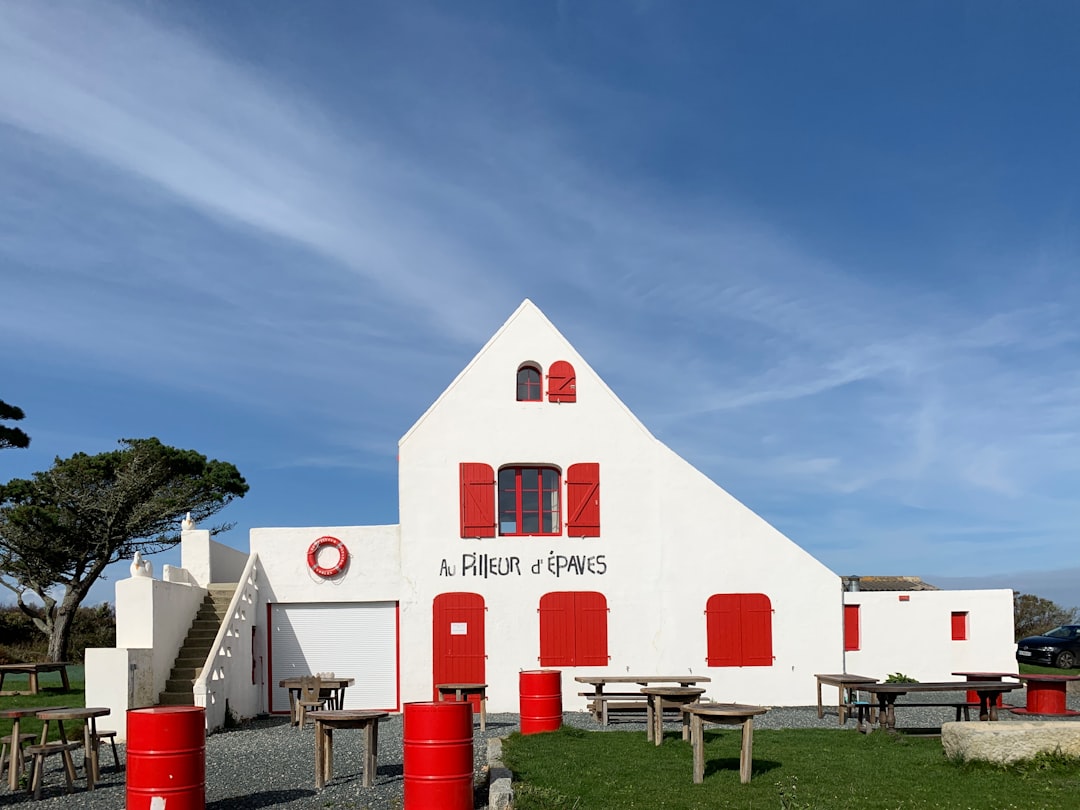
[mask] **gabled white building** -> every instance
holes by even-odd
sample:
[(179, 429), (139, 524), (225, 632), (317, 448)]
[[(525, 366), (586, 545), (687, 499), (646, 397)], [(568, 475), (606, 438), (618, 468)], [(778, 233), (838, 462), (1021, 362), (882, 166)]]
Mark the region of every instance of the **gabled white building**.
[[(181, 569), (168, 571), (163, 581), (130, 579), (117, 584), (118, 648), (88, 653), (87, 700), (121, 709), (156, 701), (194, 609), (209, 582), (238, 582), (226, 622), (195, 686), (195, 700), (208, 706), (208, 724), (218, 725), (227, 703), (240, 716), (287, 710), (281, 678), (326, 670), (357, 679), (346, 695), (346, 706), (398, 710), (404, 702), (432, 699), (435, 682), (486, 682), (490, 711), (517, 711), (519, 670), (562, 668), (565, 709), (585, 707), (572, 676), (599, 673), (691, 673), (711, 676), (707, 694), (715, 700), (781, 705), (813, 704), (816, 673), (850, 671), (878, 677), (900, 670), (921, 680), (948, 679), (952, 671), (1012, 669), (1012, 596), (1008, 590), (870, 594), (844, 590), (839, 577), (651, 435), (535, 305), (525, 301), (399, 442), (399, 526), (253, 529), (246, 556), (212, 542), (205, 531), (184, 532)], [(122, 667), (128, 674), (127, 696), (118, 677)]]

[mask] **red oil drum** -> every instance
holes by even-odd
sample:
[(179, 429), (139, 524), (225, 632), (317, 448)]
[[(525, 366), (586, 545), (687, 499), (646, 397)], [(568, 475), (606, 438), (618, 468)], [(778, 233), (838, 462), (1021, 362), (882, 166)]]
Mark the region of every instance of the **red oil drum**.
[(557, 730), (562, 724), (562, 698), (561, 671), (557, 670), (536, 670), (519, 672), (520, 729), (522, 734), (527, 734)]
[(404, 707), (404, 810), (473, 810), (474, 753), (473, 746), (473, 716), (470, 702), (407, 702)]
[(205, 810), (205, 708), (193, 706), (156, 706), (127, 710), (127, 810), (147, 810), (164, 806), (170, 810)]

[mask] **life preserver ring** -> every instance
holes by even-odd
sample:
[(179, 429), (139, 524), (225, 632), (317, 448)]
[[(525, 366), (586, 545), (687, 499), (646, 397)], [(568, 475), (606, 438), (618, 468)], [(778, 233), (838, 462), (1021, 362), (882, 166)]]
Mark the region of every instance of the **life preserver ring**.
[[(316, 575), (326, 578), (334, 577), (343, 571), (347, 564), (349, 557), (348, 550), (341, 540), (331, 536), (323, 536), (314, 541), (309, 547), (307, 554), (307, 561), (310, 568)], [(318, 558), (320, 550), (327, 546), (333, 546), (338, 552), (338, 559), (335, 565), (326, 567), (319, 565)]]

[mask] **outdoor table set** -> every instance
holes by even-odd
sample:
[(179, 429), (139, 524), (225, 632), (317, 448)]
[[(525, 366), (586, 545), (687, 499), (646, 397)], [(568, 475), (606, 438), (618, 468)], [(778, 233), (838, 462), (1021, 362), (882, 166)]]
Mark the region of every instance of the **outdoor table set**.
[[(0, 718), (10, 719), (12, 723), (6, 766), (10, 791), (18, 791), (24, 756), (30, 758), (33, 768), (30, 786), (35, 799), (40, 798), (41, 787), (46, 757), (56, 754), (62, 758), (68, 793), (72, 791), (76, 776), (71, 751), (81, 746), (84, 748), (84, 767), (87, 790), (93, 790), (100, 778), (99, 765), (99, 752), (100, 736), (96, 723), (97, 718), (110, 714), (110, 709), (101, 707), (0, 708)], [(21, 718), (35, 716), (42, 721), (42, 729), (39, 742), (23, 748), (22, 743), (29, 741), (29, 735), (21, 733)], [(83, 738), (82, 742), (69, 740), (64, 725), (64, 721), (84, 720)], [(49, 733), (51, 723), (56, 723), (57, 739), (50, 742)]]

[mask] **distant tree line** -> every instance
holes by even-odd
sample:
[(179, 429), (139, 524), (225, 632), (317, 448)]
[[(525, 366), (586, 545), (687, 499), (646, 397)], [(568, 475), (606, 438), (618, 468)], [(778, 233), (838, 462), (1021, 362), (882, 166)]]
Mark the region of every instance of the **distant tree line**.
[[(44, 660), (48, 645), (48, 639), (35, 625), (32, 619), (16, 605), (0, 606), (0, 664)], [(85, 648), (114, 647), (116, 640), (116, 625), (114, 608), (109, 603), (104, 603), (94, 607), (85, 606), (78, 608), (72, 624), (71, 635), (71, 660), (79, 663), (83, 662)]]
[(1063, 607), (1052, 601), (1033, 595), (1014, 592), (1014, 631), (1016, 640), (1027, 637), (1041, 634), (1061, 625), (1080, 623), (1080, 608), (1072, 607)]

